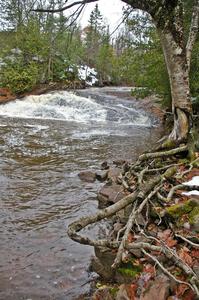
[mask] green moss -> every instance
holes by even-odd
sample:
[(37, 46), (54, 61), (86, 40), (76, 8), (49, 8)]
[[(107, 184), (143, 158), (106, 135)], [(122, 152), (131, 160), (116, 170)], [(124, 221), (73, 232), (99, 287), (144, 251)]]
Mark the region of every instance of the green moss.
[(199, 205), (195, 207), (189, 214), (189, 220), (190, 224), (194, 224), (198, 221), (199, 217)]
[(114, 287), (110, 288), (110, 294), (115, 298), (117, 293), (119, 290), (119, 288), (117, 287)]
[(175, 145), (176, 147), (175, 142), (168, 138), (166, 141), (165, 140), (162, 146), (163, 148), (167, 149), (171, 149), (175, 147)]
[(137, 274), (138, 275), (142, 270), (142, 267), (137, 265), (133, 265), (133, 261), (129, 261), (128, 263), (122, 264), (120, 268), (118, 268), (118, 272), (121, 274), (126, 276), (129, 277), (135, 278)]
[(171, 167), (169, 168), (168, 168), (164, 174), (164, 177), (168, 179), (174, 175), (177, 171), (177, 168), (175, 167)]
[(189, 214), (189, 213), (194, 211), (196, 208), (199, 209), (199, 207), (195, 200), (189, 200), (182, 204), (177, 204), (170, 207), (166, 209), (167, 213), (174, 219), (179, 218), (185, 214)]

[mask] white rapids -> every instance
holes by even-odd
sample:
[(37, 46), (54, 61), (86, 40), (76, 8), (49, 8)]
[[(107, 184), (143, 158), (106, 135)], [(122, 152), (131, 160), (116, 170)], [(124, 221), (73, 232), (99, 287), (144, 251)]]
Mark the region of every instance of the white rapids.
[(0, 116), (35, 119), (50, 119), (75, 122), (80, 123), (99, 123), (104, 124), (108, 123), (124, 125), (130, 125), (145, 126), (149, 127), (152, 126), (151, 118), (143, 112), (134, 108), (132, 103), (129, 101), (123, 101), (123, 99), (113, 99), (105, 100), (101, 99), (100, 101), (93, 98), (87, 98), (83, 96), (77, 96), (71, 92), (63, 91), (54, 92), (37, 96), (28, 96), (21, 100), (18, 99), (12, 102), (0, 106)]

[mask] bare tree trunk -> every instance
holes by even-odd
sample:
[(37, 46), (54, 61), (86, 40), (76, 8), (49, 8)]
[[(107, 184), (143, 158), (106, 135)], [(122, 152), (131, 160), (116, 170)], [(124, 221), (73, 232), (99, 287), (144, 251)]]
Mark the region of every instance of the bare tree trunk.
[(191, 121), (192, 107), (191, 102), (189, 82), (189, 71), (187, 61), (185, 48), (181, 48), (175, 41), (171, 33), (166, 33), (159, 32), (164, 53), (165, 59), (166, 64), (169, 76), (171, 92), (172, 100), (172, 110), (174, 117), (174, 126), (169, 138), (171, 141), (179, 142), (187, 140), (188, 134), (190, 129)]

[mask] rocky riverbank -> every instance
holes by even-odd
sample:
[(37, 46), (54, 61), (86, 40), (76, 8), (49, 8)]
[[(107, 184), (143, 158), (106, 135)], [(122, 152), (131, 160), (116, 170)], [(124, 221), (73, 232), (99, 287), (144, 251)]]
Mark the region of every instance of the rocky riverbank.
[[(195, 161), (189, 162), (186, 158), (186, 148), (182, 148), (165, 155), (159, 152), (154, 155), (142, 154), (135, 164), (128, 161), (116, 161), (110, 166), (105, 161), (102, 165), (102, 170), (96, 172), (90, 171), (83, 171), (78, 175), (82, 180), (92, 182), (96, 180), (105, 181), (98, 193), (99, 208), (105, 208), (104, 212), (134, 194), (139, 190), (136, 198), (128, 205), (114, 214), (111, 219), (112, 226), (107, 236), (103, 237), (109, 242), (103, 242), (99, 240), (92, 241), (95, 249), (95, 256), (92, 260), (92, 270), (99, 274), (100, 278), (95, 284), (95, 291), (92, 296), (82, 298), (97, 300), (101, 299), (118, 300), (124, 299), (129, 300), (139, 299), (144, 300), (154, 299), (161, 300), (170, 300), (177, 299), (192, 300), (197, 299), (197, 288), (199, 277), (199, 160), (199, 153), (195, 153)], [(147, 189), (155, 180), (156, 184), (146, 192)], [(120, 257), (118, 262), (118, 252)]]

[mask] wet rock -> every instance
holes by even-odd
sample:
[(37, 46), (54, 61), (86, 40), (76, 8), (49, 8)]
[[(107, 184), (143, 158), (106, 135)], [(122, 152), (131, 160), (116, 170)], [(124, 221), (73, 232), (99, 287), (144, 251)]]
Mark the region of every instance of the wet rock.
[(121, 170), (122, 169), (118, 168), (114, 167), (116, 168), (110, 168), (108, 172), (108, 179), (112, 181), (110, 182), (114, 182), (116, 183), (118, 182), (118, 178), (121, 174)]
[(112, 269), (111, 266), (114, 261), (115, 257), (115, 253), (114, 255), (110, 250), (106, 252), (103, 251), (103, 250), (96, 247), (95, 250), (95, 254), (96, 256), (91, 258), (91, 270), (97, 273), (101, 277), (105, 280), (110, 281), (114, 280), (115, 274), (115, 270)]
[(108, 175), (108, 171), (106, 170), (100, 170), (95, 173), (96, 175), (97, 180), (101, 181), (105, 181), (106, 180)]
[(89, 171), (81, 171), (78, 175), (81, 180), (87, 182), (93, 183), (96, 179), (96, 174), (94, 172), (87, 170)]
[(95, 247), (95, 257), (92, 257), (91, 262), (91, 270), (97, 273), (103, 280), (108, 281), (120, 283), (128, 283), (132, 282), (132, 276), (127, 275), (122, 273), (116, 269), (116, 270), (111, 267), (115, 259), (116, 255), (116, 251), (111, 251), (110, 249)]
[(101, 167), (102, 170), (108, 170), (109, 168), (108, 162), (107, 161), (103, 161), (105, 162), (102, 162)]
[(117, 166), (123, 166), (126, 162), (127, 161), (120, 159), (122, 160), (117, 160), (113, 161), (113, 164)]
[(123, 191), (123, 189), (121, 185), (114, 184), (110, 185), (111, 184), (105, 184), (99, 191), (97, 196), (99, 203), (99, 207), (101, 208), (106, 207), (112, 204), (117, 202), (122, 199), (125, 195)]
[(143, 291), (141, 295), (140, 300), (151, 300), (149, 299), (156, 300), (165, 300), (167, 299), (169, 295), (170, 281), (165, 275), (159, 275), (159, 276), (155, 278), (155, 279), (147, 289)]

